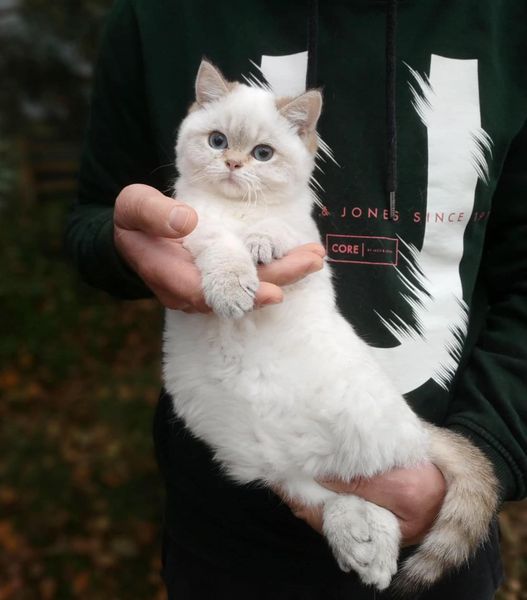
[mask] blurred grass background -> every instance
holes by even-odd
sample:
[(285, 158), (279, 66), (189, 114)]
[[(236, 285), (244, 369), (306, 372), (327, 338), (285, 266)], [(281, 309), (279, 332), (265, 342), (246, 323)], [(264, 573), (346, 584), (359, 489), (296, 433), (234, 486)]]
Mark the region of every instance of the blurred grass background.
[[(118, 302), (82, 284), (64, 256), (62, 245), (64, 220), (75, 191), (75, 178), (97, 44), (109, 0), (82, 1), (0, 0), (0, 257), (0, 600), (57, 600), (77, 598), (88, 600), (140, 600), (165, 598), (159, 579), (160, 525), (162, 510), (161, 483), (154, 463), (150, 426), (159, 387), (161, 311), (154, 301)], [(500, 600), (527, 600), (527, 504), (508, 505), (501, 518), (507, 581), (500, 595)]]

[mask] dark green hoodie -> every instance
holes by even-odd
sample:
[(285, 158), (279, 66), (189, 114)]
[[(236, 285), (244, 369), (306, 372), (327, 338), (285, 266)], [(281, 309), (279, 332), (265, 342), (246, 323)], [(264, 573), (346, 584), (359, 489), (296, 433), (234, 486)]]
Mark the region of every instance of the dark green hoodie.
[[(318, 175), (324, 209), (314, 209), (333, 270), (341, 310), (372, 348), (417, 412), (435, 423), (458, 430), (475, 441), (489, 456), (500, 480), (504, 500), (526, 497), (527, 445), (527, 103), (527, 2), (516, 0), (399, 0), (396, 36), (397, 177), (396, 213), (390, 219), (385, 182), (387, 173), (386, 80), (386, 2), (371, 0), (325, 1), (314, 16), (307, 2), (275, 0), (210, 2), (206, 0), (119, 0), (112, 11), (102, 46), (81, 173), (79, 197), (68, 226), (67, 242), (86, 281), (116, 296), (131, 299), (152, 294), (119, 257), (112, 242), (113, 201), (123, 186), (140, 181), (169, 193), (174, 177), (174, 143), (176, 130), (193, 98), (193, 83), (201, 57), (206, 55), (231, 79), (264, 75), (278, 93), (298, 93), (304, 88), (308, 59), (307, 23), (315, 17), (319, 28), (311, 27), (310, 64), (317, 63), (314, 84), (323, 87), (325, 106), (319, 129), (337, 162), (326, 158)], [(285, 550), (303, 557), (321, 552), (319, 538), (287, 513), (269, 492), (234, 487), (220, 476), (205, 447), (184, 433), (180, 425), (168, 424), (168, 413), (159, 412), (156, 431), (169, 490), (167, 515), (169, 527), (181, 542), (228, 562), (242, 557), (265, 561)], [(332, 357), (322, 356), (320, 369)]]

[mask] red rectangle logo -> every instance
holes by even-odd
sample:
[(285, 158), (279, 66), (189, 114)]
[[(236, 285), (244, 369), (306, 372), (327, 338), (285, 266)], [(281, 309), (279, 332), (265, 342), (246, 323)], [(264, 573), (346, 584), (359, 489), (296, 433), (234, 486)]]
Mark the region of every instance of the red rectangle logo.
[(361, 264), (369, 264), (391, 266), (397, 266), (398, 262), (398, 238), (365, 236), (326, 234), (326, 251), (329, 262), (337, 262)]

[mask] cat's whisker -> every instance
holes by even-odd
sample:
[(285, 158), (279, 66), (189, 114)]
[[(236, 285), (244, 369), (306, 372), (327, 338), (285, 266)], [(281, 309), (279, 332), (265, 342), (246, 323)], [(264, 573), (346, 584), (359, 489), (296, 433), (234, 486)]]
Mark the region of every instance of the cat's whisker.
[(204, 165), (206, 166), (196, 171), (194, 175), (190, 178), (190, 182), (195, 183), (204, 180), (210, 179), (222, 174), (222, 170), (219, 169), (209, 168), (209, 165)]
[(264, 182), (261, 178), (254, 174), (249, 172), (248, 172), (244, 175), (253, 182), (255, 182), (260, 190), (265, 189), (269, 190), (270, 189), (269, 185)]
[(242, 202), (245, 202), (250, 190), (250, 189), (248, 186), (242, 198)]
[(249, 207), (251, 206), (252, 202), (252, 187), (249, 181), (246, 181), (247, 185), (248, 197), (247, 203)]
[[(259, 194), (263, 194), (263, 187), (269, 188), (258, 176), (248, 171), (240, 175), (240, 180), (245, 182), (248, 186), (249, 190), (248, 198), (249, 196), (249, 204), (253, 203), (256, 205), (260, 200)], [(253, 194), (254, 196), (254, 203), (253, 200)]]
[(206, 166), (195, 171), (191, 177), (190, 178), (190, 182), (194, 182), (199, 181), (207, 177)]
[(251, 193), (253, 198), (254, 196), (254, 204), (256, 205), (258, 202), (258, 187), (255, 185), (251, 185)]
[(197, 174), (193, 176), (190, 178), (190, 182), (196, 182), (204, 179), (207, 178), (207, 174), (201, 173), (197, 173)]

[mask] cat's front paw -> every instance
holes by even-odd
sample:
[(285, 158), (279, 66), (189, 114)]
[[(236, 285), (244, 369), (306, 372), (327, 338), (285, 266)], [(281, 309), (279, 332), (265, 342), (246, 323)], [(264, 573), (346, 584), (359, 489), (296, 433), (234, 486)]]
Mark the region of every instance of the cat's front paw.
[(218, 271), (204, 275), (202, 281), (204, 297), (207, 305), (211, 307), (214, 313), (221, 317), (233, 319), (237, 319), (253, 309), (256, 292), (259, 286), (259, 281), (255, 266), (249, 263), (238, 266), (234, 265), (228, 269)]
[(282, 257), (290, 248), (288, 243), (265, 233), (249, 233), (245, 239), (245, 244), (255, 264), (268, 264), (274, 259), (282, 258)]

